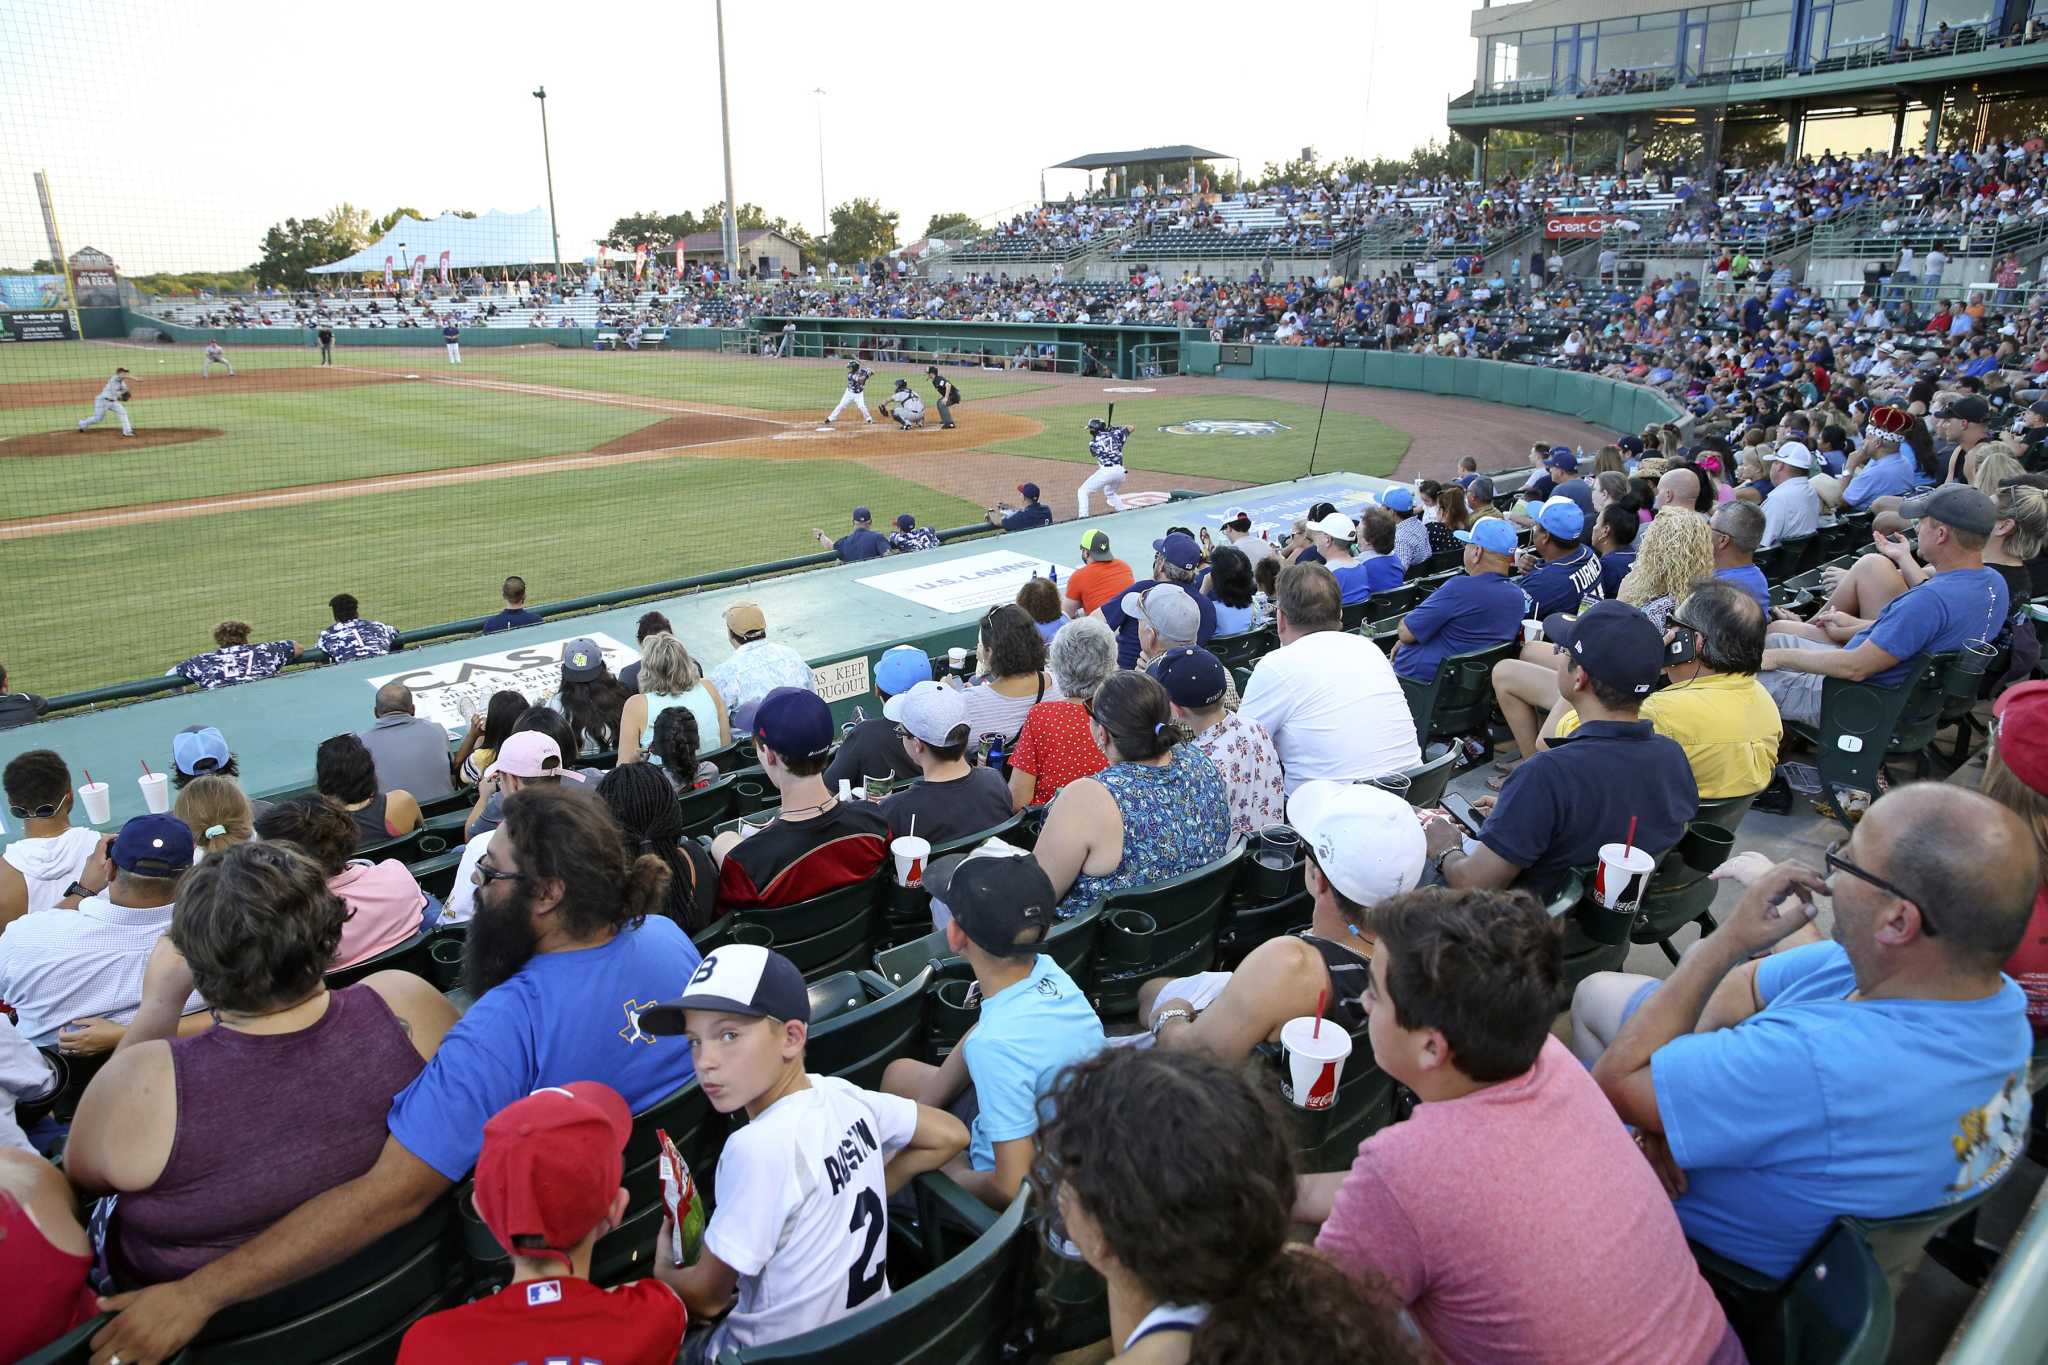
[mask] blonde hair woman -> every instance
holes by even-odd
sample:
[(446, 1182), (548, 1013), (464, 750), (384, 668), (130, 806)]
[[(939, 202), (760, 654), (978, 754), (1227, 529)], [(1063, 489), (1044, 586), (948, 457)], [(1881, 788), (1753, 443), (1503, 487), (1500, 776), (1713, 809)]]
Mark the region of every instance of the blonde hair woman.
[(702, 673), (683, 644), (674, 635), (663, 632), (643, 641), (638, 693), (628, 698), (622, 711), (619, 764), (641, 761), (651, 746), (653, 725), (663, 711), (678, 706), (688, 710), (697, 721), (700, 736), (717, 736), (716, 744), (707, 746), (705, 752), (730, 746), (733, 738), (725, 701)]
[(1637, 559), (1618, 589), (1619, 600), (1639, 608), (1662, 632), (1675, 605), (1698, 580), (1714, 576), (1714, 560), (1709, 520), (1695, 511), (1668, 506), (1658, 512), (1646, 530), (1636, 540)]
[(192, 780), (179, 792), (173, 812), (191, 831), (195, 846), (195, 861), (221, 852), (254, 836), (252, 808), (246, 795), (234, 779), (219, 776), (203, 775)]

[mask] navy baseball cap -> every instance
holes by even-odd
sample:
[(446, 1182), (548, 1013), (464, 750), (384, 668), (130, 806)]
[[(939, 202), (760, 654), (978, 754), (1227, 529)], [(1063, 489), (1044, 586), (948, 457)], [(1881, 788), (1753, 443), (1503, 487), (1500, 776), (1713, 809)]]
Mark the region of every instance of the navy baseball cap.
[(1577, 472), (1577, 457), (1570, 449), (1560, 446), (1552, 448), (1545, 460), (1546, 466), (1554, 467), (1569, 472)]
[(1476, 545), (1485, 552), (1504, 555), (1513, 555), (1518, 545), (1518, 536), (1512, 525), (1501, 517), (1485, 517), (1474, 523), (1470, 530), (1453, 531), (1453, 535), (1459, 541)]
[(872, 522), (872, 514), (869, 508), (862, 506), (857, 506), (852, 512), (852, 520), (857, 523), (865, 524)]
[(173, 760), (179, 771), (188, 776), (196, 776), (223, 768), (232, 760), (232, 755), (224, 736), (217, 728), (209, 726), (193, 726), (180, 731), (173, 739)]
[(836, 737), (829, 706), (813, 692), (803, 688), (781, 687), (770, 691), (756, 707), (752, 721), (752, 732), (756, 741), (780, 755), (792, 757), (820, 757), (830, 749)]
[(1150, 666), (1150, 675), (1162, 685), (1174, 703), (1188, 709), (1205, 709), (1221, 702), (1226, 694), (1228, 683), (1227, 671), (1219, 659), (1208, 650), (1197, 647), (1178, 647), (1167, 652)]
[(1575, 616), (1559, 612), (1543, 619), (1544, 638), (1567, 651), (1575, 663), (1598, 681), (1636, 697), (1649, 695), (1662, 673), (1665, 641), (1657, 628), (1639, 609), (1618, 601), (1600, 601)]
[(652, 1035), (675, 1035), (684, 1032), (684, 1012), (691, 1009), (716, 1011), (720, 1013), (810, 1022), (809, 991), (798, 968), (785, 955), (757, 944), (724, 944), (703, 958), (680, 998), (638, 1010), (636, 1018), (640, 1031)]
[(1536, 520), (1546, 532), (1562, 540), (1578, 540), (1584, 532), (1585, 513), (1571, 498), (1553, 497), (1545, 502), (1537, 514)]
[(1616, 440), (1616, 446), (1625, 453), (1640, 456), (1644, 450), (1644, 443), (1640, 438), (1634, 435), (1623, 435)]
[(964, 934), (982, 950), (1001, 957), (1033, 956), (1054, 923), (1058, 898), (1049, 879), (1035, 858), (994, 856), (976, 851), (938, 859), (925, 869), (923, 884), (933, 899), (945, 905)]
[(877, 661), (874, 671), (874, 685), (879, 691), (894, 695), (906, 692), (919, 682), (932, 681), (934, 676), (930, 658), (919, 646), (901, 645), (885, 651)]
[(907, 531), (913, 529), (915, 525), (915, 519), (913, 514), (898, 514), (895, 520), (895, 525), (900, 529)]
[(170, 878), (178, 876), (193, 866), (194, 844), (191, 830), (182, 820), (167, 814), (146, 814), (126, 821), (116, 838), (110, 855), (116, 867), (141, 877)]
[(1415, 494), (1406, 487), (1397, 486), (1388, 489), (1382, 494), (1380, 501), (1383, 506), (1395, 512), (1407, 512), (1413, 510), (1415, 503)]
[(1026, 482), (1018, 485), (1016, 491), (1028, 499), (1037, 499), (1041, 494), (1039, 486), (1033, 482)]
[(1193, 537), (1180, 532), (1173, 532), (1152, 543), (1152, 547), (1169, 563), (1183, 569), (1191, 569), (1199, 565), (1201, 554), (1199, 546)]

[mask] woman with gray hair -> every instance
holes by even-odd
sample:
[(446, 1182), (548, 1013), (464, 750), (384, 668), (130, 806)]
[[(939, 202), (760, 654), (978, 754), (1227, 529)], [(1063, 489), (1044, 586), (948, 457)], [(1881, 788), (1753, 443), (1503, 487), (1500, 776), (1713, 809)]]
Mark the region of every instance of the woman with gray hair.
[(1092, 615), (1069, 622), (1054, 637), (1048, 649), (1048, 667), (1062, 697), (1041, 701), (1030, 709), (1011, 756), (1010, 788), (1015, 809), (1047, 803), (1066, 783), (1103, 771), (1108, 761), (1090, 734), (1087, 708), (1096, 691), (1117, 669), (1117, 637), (1099, 617)]

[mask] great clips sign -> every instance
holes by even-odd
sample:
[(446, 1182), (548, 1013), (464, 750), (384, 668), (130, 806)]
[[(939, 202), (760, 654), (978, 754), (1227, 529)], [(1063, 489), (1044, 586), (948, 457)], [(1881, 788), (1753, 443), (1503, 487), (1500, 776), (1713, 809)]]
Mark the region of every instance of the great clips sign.
[(1561, 214), (1548, 215), (1544, 221), (1544, 234), (1547, 239), (1578, 239), (1595, 238), (1601, 235), (1618, 220), (1615, 214)]

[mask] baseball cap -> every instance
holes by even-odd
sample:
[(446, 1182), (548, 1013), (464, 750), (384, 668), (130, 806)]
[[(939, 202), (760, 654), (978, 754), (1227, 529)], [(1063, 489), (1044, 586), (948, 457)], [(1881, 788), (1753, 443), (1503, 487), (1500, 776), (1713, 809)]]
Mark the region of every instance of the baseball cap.
[(874, 684), (877, 690), (893, 695), (905, 692), (918, 683), (932, 680), (933, 674), (930, 657), (919, 646), (899, 645), (884, 652), (877, 661), (874, 671)]
[(1984, 399), (1975, 395), (1968, 395), (1948, 404), (1940, 416), (1980, 424), (1987, 422), (1991, 415), (1989, 406)]
[(884, 704), (883, 713), (886, 718), (900, 724), (919, 740), (931, 745), (946, 745), (961, 742), (967, 723), (964, 695), (957, 689), (932, 680), (915, 683), (906, 691), (891, 696)]
[(1082, 532), (1079, 542), (1080, 548), (1084, 554), (1092, 555), (1097, 554), (1107, 555), (1110, 551), (1110, 541), (1106, 533), (1097, 529)]
[(231, 751), (222, 733), (213, 726), (194, 726), (180, 731), (173, 739), (173, 756), (175, 765), (180, 772), (188, 776), (194, 776), (214, 771), (232, 761)]
[(1585, 518), (1584, 510), (1569, 497), (1553, 497), (1546, 500), (1536, 515), (1536, 521), (1549, 534), (1565, 540), (1577, 540), (1583, 535)]
[(1159, 584), (1141, 594), (1135, 591), (1125, 593), (1119, 602), (1123, 614), (1149, 625), (1159, 634), (1169, 639), (1190, 640), (1198, 637), (1201, 622), (1199, 606), (1186, 589), (1176, 584)]
[(985, 951), (1004, 957), (1020, 956), (1019, 948), (1033, 952), (1052, 927), (1057, 897), (1048, 877), (1035, 858), (999, 856), (978, 850), (934, 860), (925, 870), (923, 884), (934, 900), (946, 908), (968, 938)]
[(1332, 511), (1320, 519), (1307, 523), (1307, 529), (1320, 532), (1339, 542), (1349, 542), (1356, 538), (1357, 530), (1356, 525), (1349, 516), (1340, 512)]
[(1769, 458), (1771, 462), (1781, 463), (1800, 469), (1811, 469), (1813, 465), (1813, 455), (1809, 448), (1801, 442), (1788, 440), (1780, 443)]
[(1231, 508), (1226, 514), (1223, 525), (1245, 531), (1250, 530), (1252, 523), (1251, 513), (1245, 508)]
[(1171, 564), (1184, 569), (1191, 569), (1200, 563), (1200, 549), (1193, 537), (1181, 532), (1173, 532), (1152, 543), (1152, 548)]
[(1479, 546), (1485, 552), (1504, 555), (1513, 555), (1518, 545), (1518, 534), (1510, 523), (1499, 517), (1484, 517), (1474, 523), (1469, 531), (1462, 530), (1453, 532), (1454, 537), (1459, 541)]
[(1037, 499), (1042, 494), (1039, 486), (1033, 482), (1025, 482), (1016, 486), (1016, 491), (1028, 499)]
[(1415, 503), (1415, 495), (1412, 490), (1402, 486), (1395, 486), (1386, 490), (1380, 497), (1381, 504), (1390, 510), (1397, 512), (1407, 512), (1413, 510)]
[(1347, 900), (1363, 906), (1412, 889), (1419, 883), (1427, 860), (1426, 837), (1413, 809), (1400, 797), (1374, 785), (1320, 780), (1305, 781), (1285, 802), (1288, 822), (1308, 845), (1322, 873)]
[(2048, 399), (2040, 399), (2029, 404), (2027, 411), (2038, 416), (2048, 417)]
[(729, 633), (744, 640), (751, 640), (765, 636), (766, 629), (765, 616), (758, 604), (750, 601), (743, 601), (730, 606), (724, 613), (724, 622)]
[(894, 524), (900, 529), (906, 531), (913, 529), (915, 525), (914, 515), (905, 513), (897, 516)]
[(793, 757), (819, 757), (830, 749), (836, 735), (829, 706), (814, 693), (805, 688), (779, 687), (770, 691), (757, 706), (752, 721), (752, 732), (757, 742), (781, 755)]
[(1174, 703), (1188, 709), (1205, 709), (1221, 702), (1227, 692), (1228, 674), (1220, 660), (1208, 650), (1191, 646), (1171, 649), (1154, 662), (1149, 669), (1151, 676), (1163, 686)]
[(583, 1240), (606, 1214), (623, 1176), (623, 1150), (631, 1133), (632, 1115), (622, 1096), (600, 1082), (580, 1081), (539, 1090), (507, 1105), (486, 1121), (474, 1179), (474, 1206), (494, 1237), (509, 1251), (532, 1258), (551, 1255), (568, 1264), (567, 1251)]
[(1638, 456), (1642, 454), (1645, 448), (1642, 439), (1634, 435), (1623, 435), (1615, 441), (1616, 446), (1625, 453)]
[(193, 866), (194, 843), (191, 829), (181, 820), (168, 814), (148, 814), (127, 820), (116, 837), (110, 856), (116, 867), (140, 876), (162, 878), (176, 877)]
[(1662, 634), (1640, 610), (1619, 601), (1598, 601), (1573, 618), (1569, 613), (1557, 613), (1543, 619), (1544, 638), (1569, 652), (1574, 662), (1599, 682), (1635, 696), (1647, 696), (1661, 675), (1664, 651)]
[(523, 731), (509, 737), (499, 749), (495, 760), (485, 771), (485, 778), (497, 773), (504, 773), (523, 778), (559, 777), (573, 781), (584, 781), (582, 774), (564, 765), (558, 745), (554, 739), (539, 731)]
[(2000, 722), (1996, 743), (1999, 759), (2022, 783), (2035, 792), (2048, 792), (2048, 682), (2030, 681), (2009, 688), (1994, 704), (1994, 716)]
[(1945, 484), (1919, 496), (1904, 500), (1898, 507), (1899, 515), (1908, 520), (1930, 518), (1965, 533), (1988, 535), (1996, 528), (1996, 506), (1990, 497), (1976, 488), (1962, 484)]
[(1544, 464), (1569, 472), (1577, 472), (1577, 459), (1575, 453), (1569, 449), (1561, 447), (1553, 447), (1546, 459)]
[(604, 670), (603, 654), (593, 639), (582, 637), (564, 643), (562, 654), (562, 682), (580, 682), (596, 680)]
[(714, 1010), (724, 1013), (810, 1022), (809, 992), (800, 971), (785, 955), (758, 944), (723, 944), (705, 956), (679, 998), (639, 1009), (635, 1021), (642, 1032), (659, 1036), (681, 1034), (684, 1030), (684, 1011), (692, 1009)]
[(872, 514), (870, 509), (864, 506), (857, 506), (852, 512), (852, 519), (855, 523), (866, 524), (872, 522)]

